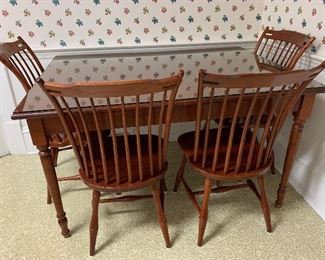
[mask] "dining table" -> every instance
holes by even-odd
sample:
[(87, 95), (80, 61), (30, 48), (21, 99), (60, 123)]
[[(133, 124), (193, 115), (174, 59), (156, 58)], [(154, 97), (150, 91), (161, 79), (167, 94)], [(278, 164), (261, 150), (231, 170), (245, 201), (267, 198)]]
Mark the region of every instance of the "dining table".
[[(193, 50), (172, 50), (144, 52), (129, 52), (113, 53), (105, 52), (98, 54), (55, 56), (41, 76), (42, 80), (63, 84), (84, 82), (147, 79), (154, 79), (167, 77), (176, 73), (180, 69), (184, 70), (184, 77), (178, 90), (177, 96), (174, 104), (173, 123), (182, 122), (191, 122), (196, 120), (197, 100), (197, 89), (198, 73), (200, 69), (204, 69), (212, 73), (234, 75), (232, 74), (261, 73), (273, 73), (287, 70), (272, 62), (259, 57), (250, 50), (239, 48), (223, 48), (212, 47)], [(17, 106), (12, 115), (13, 120), (26, 119), (33, 144), (38, 150), (48, 188), (51, 194), (56, 211), (56, 216), (63, 236), (67, 238), (70, 234), (67, 217), (65, 213), (57, 179), (56, 172), (49, 147), (49, 136), (65, 132), (57, 114), (46, 95), (36, 83)], [(280, 208), (283, 203), (286, 189), (306, 120), (310, 117), (316, 95), (320, 93), (325, 93), (325, 85), (313, 80), (306, 89), (293, 110), (293, 121), (280, 183), (277, 192), (276, 207)], [(101, 106), (101, 100), (96, 100), (95, 105)], [(153, 110), (153, 117), (158, 116)], [(80, 102), (84, 107), (88, 104)], [(223, 93), (218, 93), (221, 99)]]

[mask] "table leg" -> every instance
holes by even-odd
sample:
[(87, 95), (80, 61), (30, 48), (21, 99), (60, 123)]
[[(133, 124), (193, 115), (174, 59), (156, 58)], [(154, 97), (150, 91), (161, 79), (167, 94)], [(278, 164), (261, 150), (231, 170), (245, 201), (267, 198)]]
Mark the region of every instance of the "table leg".
[(70, 232), (68, 228), (68, 221), (65, 215), (66, 215), (64, 211), (59, 188), (55, 169), (53, 163), (52, 159), (51, 152), (48, 146), (37, 146), (37, 147), (39, 151), (39, 155), (42, 165), (43, 169), (46, 179), (49, 191), (50, 191), (52, 198), (57, 214), (58, 223), (61, 229), (61, 233), (64, 237), (68, 237), (70, 236)]
[(277, 193), (277, 198), (275, 204), (276, 208), (281, 208), (283, 203), (284, 198), (288, 182), (293, 165), (298, 149), (301, 138), (306, 120), (310, 117), (315, 98), (315, 95), (306, 95), (301, 98), (300, 103), (296, 112), (294, 112), (294, 122), (292, 126), (291, 132), (288, 145), (284, 164), (283, 169), (281, 180)]

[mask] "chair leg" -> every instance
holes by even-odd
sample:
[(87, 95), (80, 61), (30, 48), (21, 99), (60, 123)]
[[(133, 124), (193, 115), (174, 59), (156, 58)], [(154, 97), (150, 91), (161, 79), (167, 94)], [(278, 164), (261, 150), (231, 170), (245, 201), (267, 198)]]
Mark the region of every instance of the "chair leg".
[(209, 198), (211, 191), (212, 186), (212, 182), (210, 179), (206, 178), (204, 186), (204, 195), (202, 205), (200, 212), (199, 219), (199, 231), (197, 244), (198, 246), (202, 246), (203, 239), (205, 231), (207, 221), (208, 217), (208, 206)]
[(169, 236), (167, 222), (163, 208), (161, 202), (159, 191), (159, 190), (156, 183), (155, 185), (152, 186), (152, 193), (157, 214), (160, 226), (164, 237), (165, 243), (167, 248), (170, 248), (171, 246), (170, 238)]
[(265, 220), (267, 229), (267, 232), (271, 232), (272, 231), (272, 227), (271, 220), (270, 211), (267, 199), (264, 182), (264, 176), (260, 176), (257, 178), (260, 190), (261, 200), (261, 205)]
[(164, 208), (164, 194), (165, 188), (164, 190), (165, 184), (163, 183), (165, 183), (164, 179), (165, 178), (161, 179), (159, 186), (160, 196), (161, 203), (163, 210)]
[(271, 170), (271, 174), (274, 175), (276, 174), (275, 165), (275, 159), (273, 155), (273, 158), (270, 169)]
[(54, 167), (58, 166), (57, 165), (58, 155), (59, 149), (55, 147), (51, 147), (50, 150), (51, 150), (51, 154)]
[(52, 198), (49, 190), (47, 187), (47, 204), (51, 204), (52, 202)]
[(182, 161), (177, 173), (173, 190), (175, 192), (177, 192), (180, 182), (183, 177), (184, 172), (185, 170), (186, 162), (187, 160), (185, 155), (183, 155)]
[(93, 256), (95, 253), (95, 249), (96, 241), (98, 230), (98, 210), (100, 198), (100, 191), (94, 190), (93, 189), (92, 204), (92, 213), (89, 231), (90, 231), (90, 256)]
[(163, 177), (161, 181), (162, 185), (162, 188), (164, 192), (167, 192), (167, 187), (165, 179), (165, 177)]

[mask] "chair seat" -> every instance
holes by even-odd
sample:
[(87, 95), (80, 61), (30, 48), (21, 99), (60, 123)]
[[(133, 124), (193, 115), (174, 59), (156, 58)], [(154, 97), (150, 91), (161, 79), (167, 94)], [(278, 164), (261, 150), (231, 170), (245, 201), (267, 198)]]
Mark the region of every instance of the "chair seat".
[(194, 163), (194, 149), (195, 131), (185, 133), (178, 137), (178, 142), (180, 146), (191, 165), (193, 169), (203, 175), (220, 180), (249, 178), (263, 174), (268, 169), (260, 169), (256, 167), (257, 157), (260, 147), (257, 138), (255, 144), (252, 163), (249, 172), (246, 172), (246, 167), (248, 159), (248, 152), (251, 144), (253, 133), (250, 131), (247, 132), (244, 145), (241, 162), (240, 163), (239, 170), (235, 173), (235, 169), (243, 128), (236, 128), (232, 141), (231, 153), (230, 157), (228, 171), (226, 175), (224, 172), (224, 168), (230, 132), (230, 128), (224, 128), (221, 135), (217, 166), (216, 171), (212, 171), (212, 165), (216, 140), (218, 131), (218, 129), (210, 129), (209, 132), (208, 145), (206, 157), (206, 163), (204, 168), (202, 168), (202, 164), (205, 130), (200, 130), (200, 139), (197, 159)]
[[(60, 134), (51, 135), (49, 141), (49, 143), (50, 147), (54, 147), (59, 148), (67, 146), (71, 145), (70, 144), (70, 143), (66, 134), (67, 133), (58, 133)], [(96, 140), (98, 139), (98, 135), (97, 132), (93, 131), (91, 132), (90, 133), (90, 137), (92, 140)], [(110, 135), (110, 131), (109, 129), (101, 131), (104, 138), (108, 137)], [(78, 135), (74, 132), (73, 134), (76, 135)]]
[[(163, 164), (161, 170), (159, 169), (158, 150), (158, 136), (154, 135), (151, 136), (152, 140), (152, 149), (153, 167), (152, 174), (150, 173), (149, 156), (149, 140), (148, 135), (140, 135), (141, 150), (142, 158), (142, 164), (143, 180), (140, 179), (140, 173), (137, 149), (136, 135), (129, 135), (128, 139), (130, 154), (132, 182), (128, 178), (127, 161), (125, 147), (124, 136), (122, 135), (116, 137), (117, 141), (119, 163), (118, 161), (120, 176), (120, 183), (117, 182), (116, 175), (116, 171), (113, 146), (112, 137), (107, 138), (103, 140), (105, 149), (105, 154), (106, 156), (105, 161), (109, 175), (108, 183), (105, 183), (100, 148), (98, 140), (93, 140), (92, 145), (95, 161), (94, 161), (96, 170), (98, 175), (98, 181), (94, 180), (91, 166), (89, 166), (90, 177), (87, 177), (86, 172), (82, 170), (79, 171), (81, 179), (85, 182), (85, 184), (97, 190), (118, 191), (123, 191), (134, 190), (150, 186), (159, 179), (163, 177), (164, 172), (167, 168), (167, 163)], [(89, 155), (86, 157), (90, 158)]]
[(54, 147), (58, 148), (67, 146), (71, 145), (70, 144), (66, 134), (65, 133), (61, 133), (59, 134), (51, 135), (49, 141), (49, 143), (50, 147)]

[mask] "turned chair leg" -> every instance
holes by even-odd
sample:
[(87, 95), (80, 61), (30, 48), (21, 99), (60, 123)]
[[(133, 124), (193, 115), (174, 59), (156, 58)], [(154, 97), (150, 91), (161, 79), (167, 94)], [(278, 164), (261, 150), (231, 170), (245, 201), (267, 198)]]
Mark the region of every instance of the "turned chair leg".
[(98, 210), (100, 199), (100, 191), (94, 190), (93, 189), (92, 204), (92, 213), (89, 231), (90, 231), (90, 256), (93, 256), (95, 253), (95, 249), (96, 241), (98, 230)]
[(176, 192), (177, 192), (180, 182), (183, 177), (184, 172), (185, 170), (186, 162), (187, 160), (185, 155), (183, 155), (182, 161), (180, 166), (177, 172), (177, 173), (174, 186), (173, 191)]
[(165, 214), (162, 206), (159, 189), (157, 186), (157, 184), (156, 184), (152, 186), (152, 193), (157, 214), (160, 226), (164, 237), (165, 243), (167, 248), (170, 248), (171, 246), (170, 238), (169, 236), (167, 222)]
[(202, 205), (199, 216), (199, 231), (197, 244), (198, 246), (202, 246), (203, 240), (204, 235), (207, 221), (208, 217), (208, 206), (209, 198), (211, 191), (212, 186), (212, 182), (210, 179), (206, 178), (204, 186), (204, 195)]
[(267, 232), (271, 232), (272, 231), (272, 227), (271, 220), (270, 211), (266, 194), (264, 180), (264, 176), (260, 176), (257, 178), (258, 182), (260, 191), (261, 201), (261, 205), (262, 209), (266, 224)]
[(52, 202), (52, 198), (49, 190), (47, 187), (47, 204), (51, 204)]

